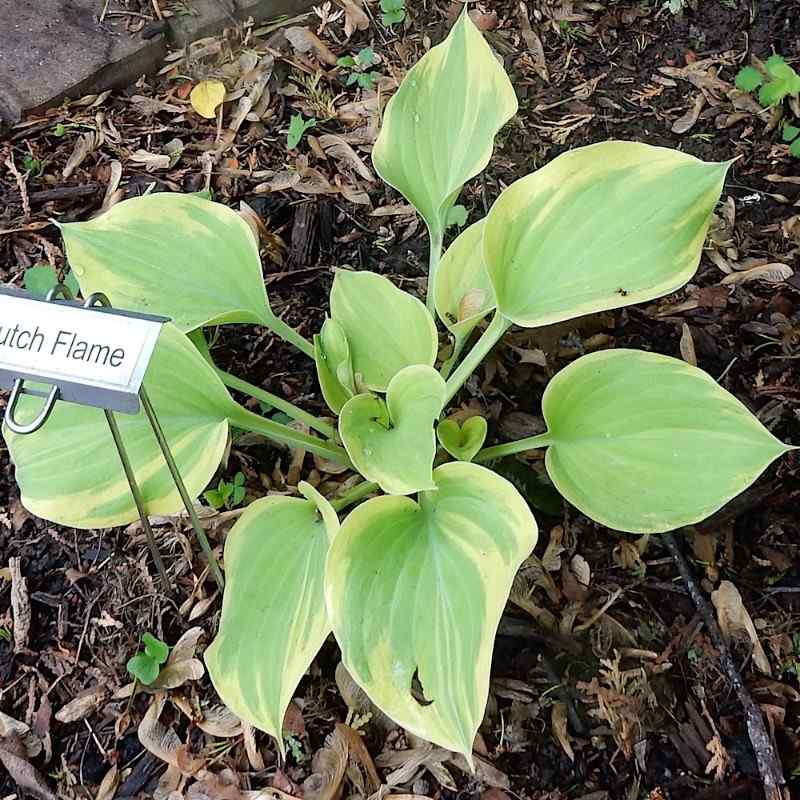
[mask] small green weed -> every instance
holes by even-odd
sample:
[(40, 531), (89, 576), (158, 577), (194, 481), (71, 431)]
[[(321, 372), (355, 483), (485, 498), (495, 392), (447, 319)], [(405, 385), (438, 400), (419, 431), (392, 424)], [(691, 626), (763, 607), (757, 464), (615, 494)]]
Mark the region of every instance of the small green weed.
[(300, 142), (305, 132), (316, 125), (316, 118), (305, 119), (299, 112), (291, 117), (287, 138), (287, 148), (291, 150), (296, 148)]
[[(58, 273), (52, 265), (45, 263), (29, 266), (25, 271), (23, 281), (25, 289), (36, 295), (44, 296), (59, 283)], [(67, 271), (63, 283), (72, 291), (73, 296), (77, 296), (80, 290), (79, 284), (72, 271)]]
[(346, 85), (351, 85), (356, 84), (363, 89), (371, 89), (381, 74), (369, 69), (375, 64), (376, 58), (373, 48), (369, 47), (365, 47), (358, 52), (355, 56), (345, 56), (338, 59), (337, 65), (349, 71), (346, 81)]
[(241, 471), (236, 473), (231, 484), (222, 479), (218, 483), (217, 489), (208, 490), (203, 494), (208, 503), (216, 509), (226, 508), (230, 509), (236, 507), (244, 500), (246, 492), (245, 487), (245, 477)]
[[(735, 84), (738, 89), (748, 93), (758, 91), (758, 101), (764, 108), (776, 107), (788, 96), (800, 97), (800, 76), (785, 60), (781, 55), (776, 54), (767, 59), (762, 68), (751, 66), (745, 66), (737, 73)], [(800, 158), (800, 128), (785, 121), (781, 125), (783, 141), (788, 144), (791, 155)]]
[(382, 12), (381, 17), (381, 21), (383, 25), (388, 27), (392, 25), (402, 23), (406, 17), (406, 13), (405, 0), (380, 0), (380, 7)]
[(130, 674), (141, 683), (145, 685), (150, 685), (157, 679), (162, 665), (168, 658), (170, 649), (168, 645), (149, 633), (144, 633), (142, 637), (143, 650), (136, 653), (127, 663), (127, 669)]

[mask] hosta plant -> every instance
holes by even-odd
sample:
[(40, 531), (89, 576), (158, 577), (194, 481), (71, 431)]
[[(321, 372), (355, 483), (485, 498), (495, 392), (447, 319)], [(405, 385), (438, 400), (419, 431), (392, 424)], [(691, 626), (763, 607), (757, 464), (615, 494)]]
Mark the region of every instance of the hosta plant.
[[(772, 436), (742, 404), (702, 371), (675, 358), (629, 350), (606, 350), (579, 358), (555, 375), (542, 397), (545, 434), (484, 448), (487, 420), (478, 417), (459, 425), (447, 410), (468, 377), (512, 325), (531, 328), (657, 298), (682, 286), (697, 269), (707, 228), (729, 164), (704, 163), (682, 152), (616, 140), (573, 150), (502, 190), (487, 216), (468, 227), (442, 252), (448, 215), (464, 185), (488, 164), (496, 134), (518, 109), (512, 84), (478, 30), (463, 14), (447, 37), (413, 67), (388, 105), (372, 158), (378, 173), (416, 207), (431, 233), (427, 304), (373, 272), (336, 271), (328, 319), (309, 343), (269, 309), (255, 237), (236, 212), (201, 197), (161, 194), (124, 201), (94, 220), (62, 226), (67, 255), (84, 294), (103, 290), (115, 306), (170, 315), (145, 381), (191, 492), (198, 496), (220, 465), (232, 425), (315, 453), (359, 471), (365, 480), (340, 496), (328, 499), (301, 482), (298, 496), (269, 496), (251, 503), (228, 535), (224, 555), (226, 585), (218, 634), (204, 656), (219, 695), (236, 714), (279, 740), (286, 707), (319, 647), (333, 631), (348, 671), (381, 710), (409, 731), (471, 758), (473, 740), (484, 713), (494, 636), (517, 568), (537, 544), (537, 523), (523, 496), (490, 466), (500, 457), (542, 447), (551, 481), (568, 501), (591, 518), (618, 531), (658, 533), (702, 520), (748, 486), (774, 459), (791, 449)], [(47, 426), (28, 438), (6, 434), (26, 507), (50, 520), (83, 528), (130, 523), (137, 515), (99, 410), (60, 404)], [(266, 325), (314, 359), (322, 395), (338, 421), (335, 427), (214, 366), (202, 329), (225, 323)], [(175, 512), (181, 505), (141, 415), (119, 419), (151, 513)], [(309, 425), (310, 435), (246, 410), (227, 394), (231, 387)], [(443, 332), (453, 346), (444, 364), (437, 360)]]

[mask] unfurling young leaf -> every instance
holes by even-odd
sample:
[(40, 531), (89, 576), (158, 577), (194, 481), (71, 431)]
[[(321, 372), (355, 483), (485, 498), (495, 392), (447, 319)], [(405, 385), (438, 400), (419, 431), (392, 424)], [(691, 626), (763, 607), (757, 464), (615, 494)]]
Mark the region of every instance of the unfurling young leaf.
[(434, 321), (423, 304), (415, 297), (394, 286), (388, 279), (370, 272), (355, 272), (340, 269), (336, 271), (330, 299), (332, 320), (343, 330), (349, 350), (353, 372), (359, 384), (373, 391), (385, 391), (392, 377), (405, 367), (416, 364), (433, 365), (437, 355), (438, 337)]
[(487, 433), (487, 420), (481, 416), (473, 416), (468, 419), (460, 426), (457, 421), (449, 419), (441, 421), (436, 428), (437, 438), (442, 446), (456, 459), (467, 462), (471, 461), (483, 446)]
[(389, 382), (385, 401), (373, 394), (360, 394), (349, 400), (341, 410), (339, 424), (340, 436), (351, 460), (364, 477), (379, 484), (387, 494), (409, 494), (416, 491), (434, 488), (432, 471), (436, 448), (436, 438), (433, 425), (441, 412), (444, 401), (445, 383), (437, 371), (427, 365), (413, 365), (400, 370)]
[(381, 19), (383, 25), (387, 27), (404, 21), (406, 16), (405, 4), (405, 0), (380, 0), (380, 7), (382, 12)]
[(316, 118), (304, 119), (302, 115), (298, 113), (291, 116), (287, 137), (287, 148), (291, 150), (296, 148), (300, 142), (304, 133), (309, 129), (316, 125)]
[(495, 308), (494, 290), (483, 260), (483, 233), (485, 219), (466, 228), (454, 241), (445, 253), (440, 264), (435, 293), (435, 305), (438, 316), (458, 341), (465, 340), (478, 323)]
[(565, 153), (534, 173), (513, 183), (499, 196), (486, 219), (483, 234), (483, 256), (495, 293), (498, 310), (509, 320), (523, 327), (536, 327), (656, 298), (680, 287), (695, 273), (713, 209), (719, 198), (729, 163), (706, 163), (678, 151), (630, 142), (612, 141), (584, 147)]
[(169, 655), (169, 646), (164, 642), (158, 639), (147, 631), (142, 637), (142, 642), (145, 648), (145, 653), (159, 665), (164, 663), (167, 659)]
[[(473, 742), (486, 705), (494, 637), (516, 570), (536, 544), (537, 526), (526, 502), (509, 482), (489, 470), (473, 464), (455, 462), (439, 466), (433, 473), (436, 490), (420, 492), (417, 502), (407, 497), (380, 497), (368, 501), (349, 514), (331, 547), (325, 577), (327, 609), (347, 670), (381, 710), (406, 729), (438, 745), (463, 754), (471, 763)], [(412, 695), (415, 679), (422, 686)]]
[(229, 532), (225, 546), (226, 585), (219, 631), (204, 656), (212, 682), (223, 701), (240, 718), (273, 736), (283, 752), (282, 724), (287, 707), (299, 682), (331, 629), (325, 607), (323, 579), (329, 544), (338, 533), (338, 519), (330, 504), (307, 484), (301, 483), (299, 487), (307, 499), (284, 497), (267, 497), (252, 503)]
[(517, 99), (510, 81), (465, 9), (444, 42), (428, 51), (407, 74), (398, 90), (387, 105), (382, 126), (372, 154), (374, 166), (383, 179), (402, 193), (423, 217), (428, 227), (436, 255), (429, 278), (429, 308), (433, 308), (433, 292), (436, 280), (435, 265), (449, 213), (465, 182), (480, 172), (489, 163), (495, 135), (517, 111)]
[(555, 376), (544, 393), (542, 408), (548, 426), (546, 468), (557, 489), (572, 504), (595, 521), (614, 529), (634, 533), (659, 533), (692, 524), (706, 518), (752, 483), (773, 460), (792, 449), (775, 438), (738, 400), (719, 386), (708, 374), (684, 361), (651, 353), (622, 349), (597, 352), (578, 359)]
[(317, 374), (323, 396), (330, 409), (338, 414), (343, 406), (356, 392), (350, 348), (343, 327), (337, 322), (329, 317), (323, 324), (321, 332), (314, 337), (315, 359)]
[(168, 645), (151, 634), (146, 632), (142, 637), (142, 642), (144, 646), (144, 651), (138, 653), (128, 660), (127, 665), (128, 672), (141, 683), (145, 685), (150, 685), (156, 681), (161, 670), (161, 665), (167, 661), (170, 649)]

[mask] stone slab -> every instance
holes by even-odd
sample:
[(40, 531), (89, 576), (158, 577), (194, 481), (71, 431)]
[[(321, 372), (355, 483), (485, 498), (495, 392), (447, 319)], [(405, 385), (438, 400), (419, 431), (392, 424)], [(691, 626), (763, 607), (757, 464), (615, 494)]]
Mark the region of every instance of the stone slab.
[(59, 102), (66, 97), (74, 98), (132, 84), (143, 74), (152, 73), (160, 67), (168, 46), (182, 46), (198, 38), (215, 34), (234, 22), (252, 17), (258, 22), (286, 15), (295, 15), (310, 8), (313, 0), (192, 0), (192, 15), (173, 16), (161, 27), (164, 31), (152, 35), (154, 26), (144, 26), (150, 38), (124, 30), (124, 17), (114, 16), (114, 12), (127, 10), (110, 0), (107, 11), (113, 12), (100, 23), (98, 18), (106, 0), (0, 0), (0, 126), (13, 124), (25, 114)]

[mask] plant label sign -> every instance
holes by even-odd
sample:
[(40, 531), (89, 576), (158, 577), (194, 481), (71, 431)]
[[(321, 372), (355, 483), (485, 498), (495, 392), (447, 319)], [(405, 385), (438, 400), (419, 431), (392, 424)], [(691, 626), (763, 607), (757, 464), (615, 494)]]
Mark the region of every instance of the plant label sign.
[(101, 307), (88, 308), (70, 301), (46, 301), (14, 289), (0, 288), (0, 388), (11, 388), (18, 378), (59, 387), (59, 399), (126, 413), (136, 413), (139, 409), (138, 393), (165, 318), (139, 314)]

